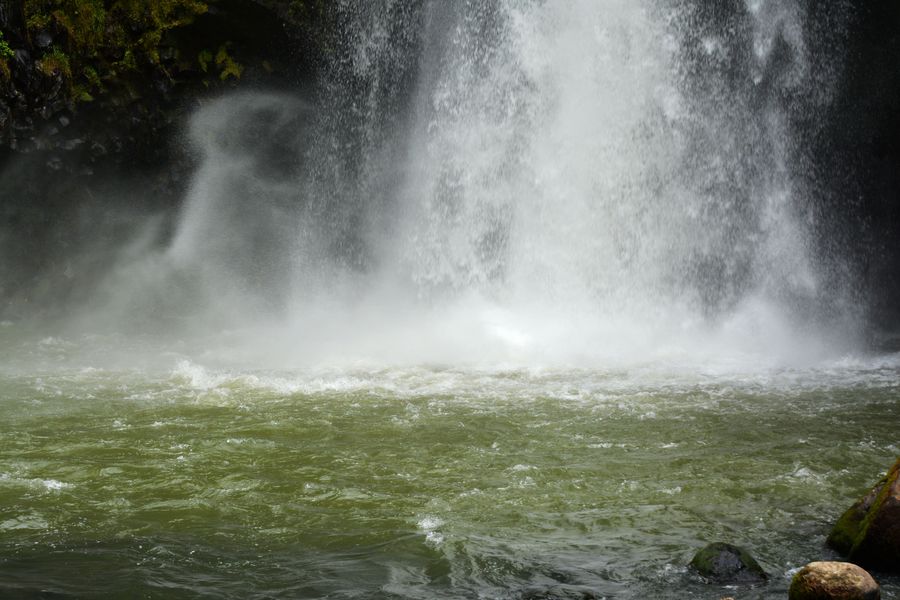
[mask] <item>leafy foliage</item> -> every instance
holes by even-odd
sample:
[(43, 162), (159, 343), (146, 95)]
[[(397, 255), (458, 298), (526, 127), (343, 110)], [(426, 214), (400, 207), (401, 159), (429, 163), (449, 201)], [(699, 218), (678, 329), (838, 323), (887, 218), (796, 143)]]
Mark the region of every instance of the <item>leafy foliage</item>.
[(14, 53), (12, 49), (9, 45), (4, 38), (2, 31), (0, 31), (0, 59), (8, 59), (13, 57)]
[(41, 70), (46, 74), (61, 73), (81, 98), (90, 97), (90, 92), (102, 90), (105, 82), (125, 74), (146, 68), (164, 71), (160, 58), (160, 47), (165, 32), (186, 26), (208, 9), (207, 3), (200, 0), (25, 0), (24, 5), (27, 33), (33, 40), (40, 36), (51, 36), (54, 45), (40, 58)]
[(39, 69), (46, 75), (51, 75), (58, 73), (69, 79), (72, 77), (71, 65), (68, 56), (58, 48), (54, 47), (50, 52), (46, 53), (39, 62)]
[(239, 79), (243, 71), (243, 67), (234, 60), (229, 54), (227, 49), (227, 45), (223, 44), (220, 47), (216, 55), (215, 61), (220, 70), (220, 79), (224, 81), (230, 77)]
[(3, 37), (2, 31), (0, 31), (0, 80), (8, 80), (11, 74), (9, 69), (8, 60), (14, 57), (14, 52)]

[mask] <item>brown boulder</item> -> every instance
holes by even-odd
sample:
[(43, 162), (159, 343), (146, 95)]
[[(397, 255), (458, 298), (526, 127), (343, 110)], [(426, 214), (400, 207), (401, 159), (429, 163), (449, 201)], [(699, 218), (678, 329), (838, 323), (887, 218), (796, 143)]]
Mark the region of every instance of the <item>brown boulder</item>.
[(850, 560), (866, 567), (889, 572), (900, 572), (900, 458), (886, 474), (866, 495), (852, 506), (837, 522), (829, 536), (827, 542), (831, 547), (845, 555)]
[(789, 600), (881, 600), (880, 588), (868, 572), (857, 566), (849, 563), (833, 562), (814, 562), (805, 566), (793, 577), (789, 592)]

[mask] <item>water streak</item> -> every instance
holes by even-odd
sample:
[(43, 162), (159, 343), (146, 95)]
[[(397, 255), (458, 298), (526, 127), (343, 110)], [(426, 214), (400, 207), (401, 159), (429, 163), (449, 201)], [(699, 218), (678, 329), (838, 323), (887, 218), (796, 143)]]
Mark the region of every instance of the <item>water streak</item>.
[(224, 98), (197, 113), (190, 133), (202, 158), (170, 249), (157, 261), (167, 282), (179, 276), (177, 310), (191, 322), (254, 332), (266, 357), (287, 355), (290, 361), (375, 359), (390, 362), (484, 362), (592, 364), (681, 356), (693, 363), (723, 356), (765, 363), (811, 361), (848, 349), (856, 321), (839, 286), (822, 278), (836, 258), (814, 255), (815, 222), (792, 135), (793, 113), (819, 109), (828, 98), (811, 72), (802, 5), (752, 0), (731, 12), (674, 1), (589, 0), (496, 2), (340, 4), (347, 35), (324, 82), (320, 104), (310, 109), (285, 96), (258, 94)]

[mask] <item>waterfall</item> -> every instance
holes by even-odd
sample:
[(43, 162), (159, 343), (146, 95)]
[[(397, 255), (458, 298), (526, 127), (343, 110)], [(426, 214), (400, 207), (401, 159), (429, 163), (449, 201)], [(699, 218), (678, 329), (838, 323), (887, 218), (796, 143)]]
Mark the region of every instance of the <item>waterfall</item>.
[(325, 355), (389, 360), (603, 363), (682, 355), (698, 358), (751, 354), (788, 360), (828, 351), (855, 326), (839, 285), (823, 278), (836, 258), (817, 255), (815, 200), (806, 186), (793, 125), (796, 114), (820, 111), (828, 104), (827, 82), (812, 66), (803, 3), (751, 0), (728, 7), (680, 0), (501, 0), (457, 2), (384, 0), (339, 3), (342, 41), (312, 106), (282, 95), (247, 94), (219, 99), (196, 114), (190, 135), (202, 159), (163, 264), (202, 292), (198, 313), (224, 313), (227, 327), (260, 327), (300, 358)]

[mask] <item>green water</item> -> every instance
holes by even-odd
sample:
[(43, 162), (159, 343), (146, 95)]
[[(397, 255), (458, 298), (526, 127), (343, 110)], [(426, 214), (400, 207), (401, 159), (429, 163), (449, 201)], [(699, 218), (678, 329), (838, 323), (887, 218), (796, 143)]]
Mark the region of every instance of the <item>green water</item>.
[[(712, 374), (652, 365), (610, 371), (409, 367), (272, 371), (210, 367), (182, 356), (163, 356), (154, 368), (102, 369), (67, 360), (74, 343), (53, 339), (5, 351), (0, 388), (0, 596), (18, 598), (573, 598), (593, 594), (599, 598), (785, 598), (791, 571), (811, 560), (835, 557), (823, 544), (832, 521), (899, 456), (900, 362), (896, 357), (840, 361), (815, 369)], [(746, 546), (772, 576), (765, 587), (724, 588), (702, 582), (684, 568), (697, 548), (717, 539)], [(880, 576), (885, 598), (900, 598), (900, 580)]]

